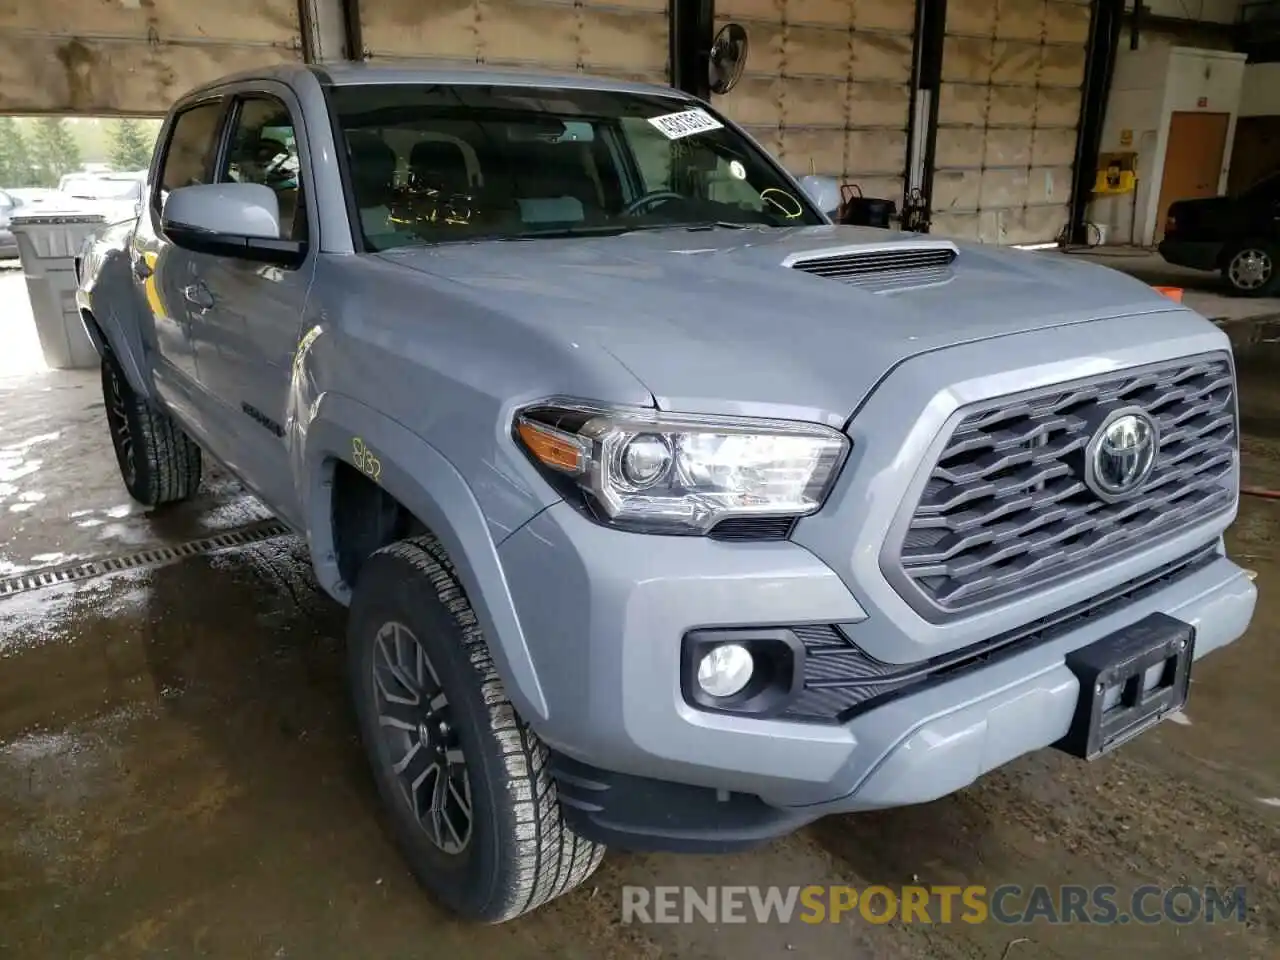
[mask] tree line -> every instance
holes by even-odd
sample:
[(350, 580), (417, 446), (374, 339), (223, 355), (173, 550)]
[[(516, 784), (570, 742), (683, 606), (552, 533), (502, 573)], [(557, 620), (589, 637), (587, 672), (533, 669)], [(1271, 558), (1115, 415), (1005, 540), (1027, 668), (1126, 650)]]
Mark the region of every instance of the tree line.
[[(56, 187), (61, 177), (82, 168), (81, 152), (64, 119), (51, 117), (39, 118), (25, 133), (14, 117), (0, 117), (0, 188), (29, 187)], [(137, 120), (126, 118), (112, 121), (108, 131), (110, 164), (117, 170), (138, 170), (148, 167), (151, 157), (154, 135)]]

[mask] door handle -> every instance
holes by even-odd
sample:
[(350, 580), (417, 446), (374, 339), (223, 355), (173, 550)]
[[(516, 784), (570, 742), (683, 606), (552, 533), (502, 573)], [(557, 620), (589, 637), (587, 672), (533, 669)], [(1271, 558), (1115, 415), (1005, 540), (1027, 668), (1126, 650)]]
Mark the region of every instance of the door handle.
[(136, 255), (131, 258), (131, 266), (132, 272), (135, 278), (140, 281), (144, 281), (150, 278), (153, 272), (152, 269), (142, 257)]
[(210, 309), (214, 304), (214, 299), (206, 285), (200, 282), (183, 287), (182, 291), (186, 300), (200, 309)]

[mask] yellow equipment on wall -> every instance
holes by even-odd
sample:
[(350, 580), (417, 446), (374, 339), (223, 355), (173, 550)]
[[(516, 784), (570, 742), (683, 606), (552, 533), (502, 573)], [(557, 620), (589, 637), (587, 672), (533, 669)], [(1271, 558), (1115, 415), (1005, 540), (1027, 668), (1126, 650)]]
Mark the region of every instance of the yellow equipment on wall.
[(1099, 154), (1099, 167), (1096, 177), (1094, 193), (1101, 195), (1114, 195), (1134, 192), (1136, 182), (1137, 152), (1116, 152)]

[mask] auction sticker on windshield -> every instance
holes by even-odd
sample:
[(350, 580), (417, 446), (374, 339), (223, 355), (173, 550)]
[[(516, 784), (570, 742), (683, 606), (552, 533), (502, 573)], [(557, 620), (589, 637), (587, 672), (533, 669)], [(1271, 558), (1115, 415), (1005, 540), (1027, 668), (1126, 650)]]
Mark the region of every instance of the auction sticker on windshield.
[(701, 108), (648, 118), (648, 122), (656, 128), (669, 139), (673, 140), (722, 128), (722, 124)]

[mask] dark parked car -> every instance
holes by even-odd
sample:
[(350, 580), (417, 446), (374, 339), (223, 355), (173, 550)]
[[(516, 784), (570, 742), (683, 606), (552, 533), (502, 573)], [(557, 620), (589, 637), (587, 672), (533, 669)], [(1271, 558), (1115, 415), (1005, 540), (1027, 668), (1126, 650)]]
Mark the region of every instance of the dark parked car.
[(1277, 261), (1280, 256), (1280, 171), (1261, 180), (1238, 196), (1183, 200), (1170, 204), (1164, 237), (1158, 250), (1168, 263), (1199, 269), (1221, 272), (1234, 293), (1246, 296), (1268, 296), (1276, 293), (1280, 285)]

